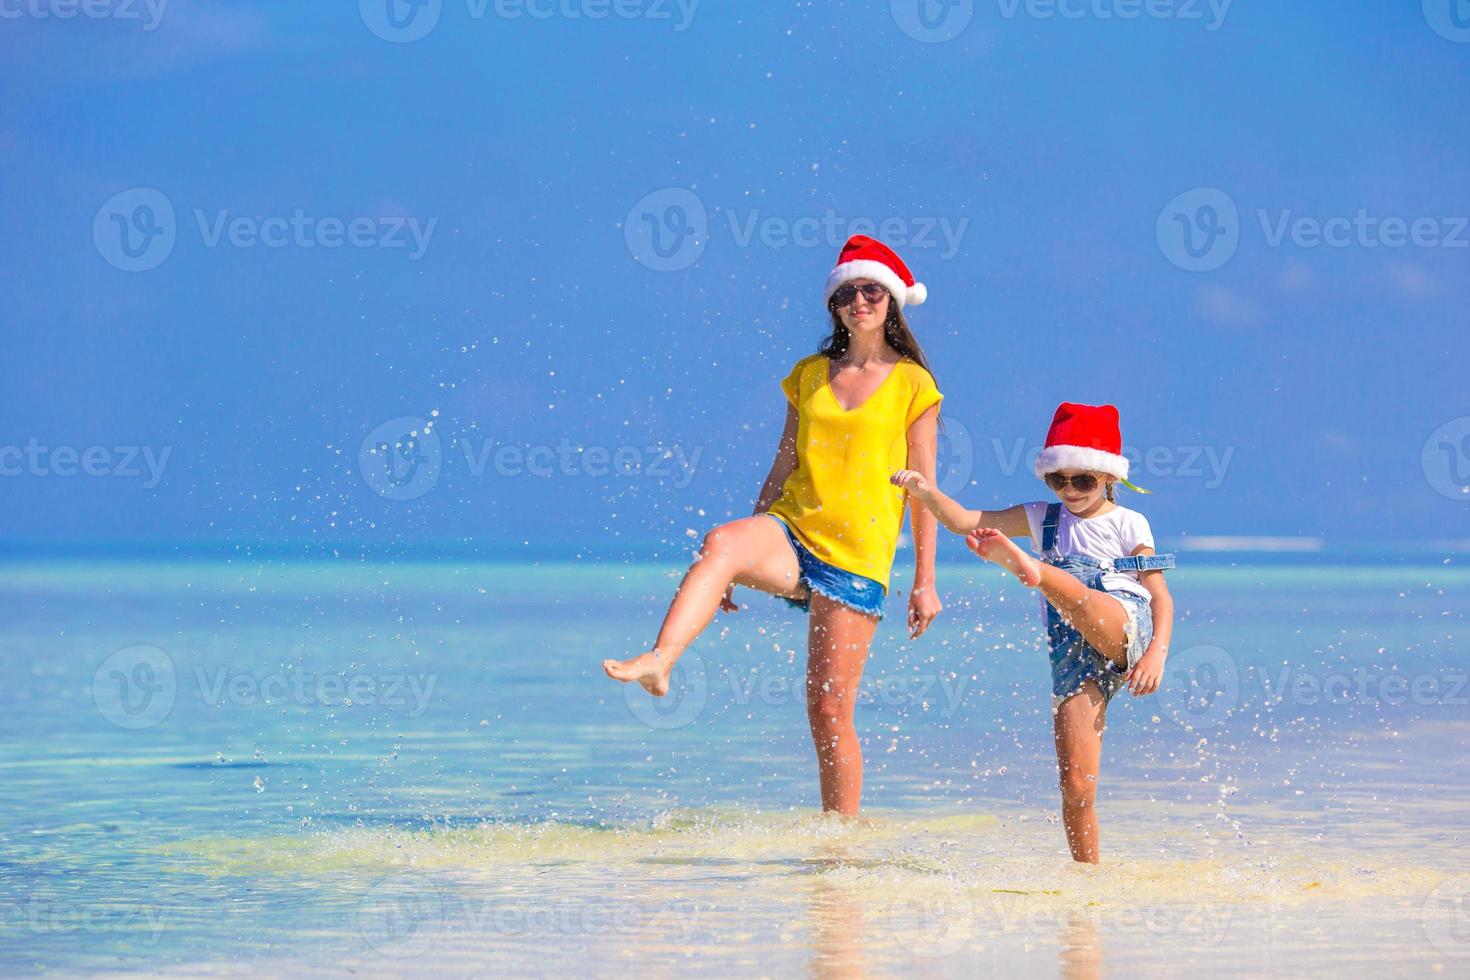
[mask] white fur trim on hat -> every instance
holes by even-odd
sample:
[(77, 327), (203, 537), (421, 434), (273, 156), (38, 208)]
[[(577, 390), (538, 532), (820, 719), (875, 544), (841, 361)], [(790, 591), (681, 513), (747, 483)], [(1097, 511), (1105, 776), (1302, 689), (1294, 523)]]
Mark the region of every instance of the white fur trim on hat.
[(1126, 480), (1129, 472), (1129, 461), (1127, 457), (1088, 447), (1063, 445), (1044, 448), (1035, 463), (1035, 474), (1042, 479), (1049, 473), (1061, 470), (1072, 470), (1098, 472), (1112, 475), (1121, 480)]
[(885, 287), (902, 309), (906, 304), (921, 305), (927, 297), (927, 288), (921, 283), (917, 283), (912, 287), (908, 287), (894, 270), (884, 263), (873, 260), (853, 260), (838, 264), (830, 273), (826, 283), (824, 301), (829, 301), (839, 287), (849, 281), (861, 278), (872, 279)]

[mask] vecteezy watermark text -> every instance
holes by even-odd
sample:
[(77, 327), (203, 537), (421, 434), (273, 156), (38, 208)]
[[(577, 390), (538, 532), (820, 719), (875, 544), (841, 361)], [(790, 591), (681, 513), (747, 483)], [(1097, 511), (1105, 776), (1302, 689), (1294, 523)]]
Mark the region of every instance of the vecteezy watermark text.
[[(653, 729), (666, 730), (686, 727), (702, 715), (711, 702), (744, 709), (754, 704), (777, 706), (806, 703), (810, 693), (806, 673), (755, 668), (744, 670), (723, 668), (712, 676), (699, 655), (690, 650), (678, 661), (671, 676), (669, 694), (661, 698), (651, 698), (636, 684), (624, 685), (624, 697), (632, 715)], [(951, 719), (962, 707), (974, 677), (957, 673), (922, 673), (864, 677), (856, 689), (848, 694), (856, 705), (864, 707), (911, 708)]]
[(33, 436), (23, 447), (15, 445), (0, 445), (0, 477), (109, 477), (123, 479), (141, 479), (143, 488), (153, 489), (160, 483), (173, 447), (131, 446), (46, 446)]
[[(565, 436), (555, 444), (502, 443), (488, 438), (461, 437), (455, 441), (470, 477), (481, 480), (489, 470), (498, 478), (522, 478), (583, 477), (596, 479), (639, 478), (671, 481), (678, 490), (687, 487), (694, 477), (704, 447), (618, 444), (613, 446), (575, 444)], [(438, 432), (434, 412), (429, 419), (411, 416), (390, 419), (371, 430), (360, 444), (358, 457), (359, 473), (374, 493), (392, 500), (408, 500), (423, 496), (436, 485), (446, 460), (444, 448)]]
[[(1202, 24), (1207, 33), (1218, 31), (1224, 24), (1234, 0), (994, 0), (996, 9), (1003, 20), (1058, 21), (1174, 21), (1185, 24)], [(955, 39), (963, 33), (975, 16), (977, 0), (890, 0), (890, 12), (897, 26), (911, 38), (926, 43), (940, 43)]]
[[(1300, 215), (1292, 209), (1271, 210), (1259, 208), (1254, 212), (1265, 245), (1273, 250), (1289, 246), (1307, 251), (1318, 248), (1384, 250), (1444, 248), (1454, 250), (1470, 248), (1470, 216), (1380, 215), (1360, 207), (1349, 214), (1325, 216)], [(1169, 261), (1185, 271), (1204, 272), (1221, 268), (1236, 254), (1245, 229), (1234, 198), (1219, 188), (1199, 188), (1178, 195), (1161, 210), (1156, 222), (1156, 238), (1161, 251)]]
[(1289, 704), (1301, 707), (1360, 705), (1394, 708), (1406, 707), (1470, 707), (1470, 673), (1455, 671), (1405, 673), (1393, 667), (1373, 664), (1332, 668), (1286, 664), (1274, 667), (1241, 664), (1233, 653), (1219, 646), (1201, 645), (1169, 653), (1158, 696), (1164, 715), (1189, 730), (1217, 728), (1239, 709), (1252, 704)]
[[(343, 248), (405, 251), (408, 261), (420, 260), (428, 248), (439, 219), (411, 216), (365, 216), (345, 217), (314, 215), (298, 207), (286, 215), (240, 215), (225, 207), (208, 210), (197, 208), (192, 210), (193, 226), (205, 248), (332, 250)], [(98, 253), (110, 264), (123, 271), (140, 272), (156, 268), (170, 257), (181, 233), (172, 201), (158, 189), (134, 188), (117, 193), (100, 207), (93, 221), (93, 240)]]
[(844, 216), (829, 208), (820, 214), (794, 216), (770, 214), (757, 209), (715, 209), (713, 227), (710, 210), (696, 192), (685, 188), (664, 188), (643, 196), (628, 212), (622, 226), (628, 251), (641, 264), (658, 272), (679, 271), (691, 267), (702, 255), (714, 232), (723, 228), (737, 248), (838, 248), (853, 234), (876, 236), (894, 248), (938, 249), (938, 259), (947, 260), (956, 255), (969, 224), (969, 217), (934, 216)]
[(90, 20), (111, 20), (123, 22), (140, 21), (143, 32), (151, 32), (157, 29), (162, 20), (169, 0), (0, 0), (0, 20), (17, 20), (25, 18), (37, 20), (71, 20), (80, 18)]
[(235, 706), (243, 707), (291, 704), (309, 707), (377, 706), (407, 709), (407, 716), (417, 718), (426, 711), (438, 680), (437, 675), (376, 671), (332, 672), (290, 667), (278, 670), (245, 670), (229, 665), (208, 668), (196, 665), (182, 677), (194, 685), (182, 684), (173, 657), (159, 647), (138, 644), (112, 653), (95, 670), (92, 683), (92, 702), (102, 715), (119, 727), (136, 730), (154, 727), (167, 719), (182, 696), (193, 696), (209, 707)]
[(417, 957), (426, 952), (446, 934), (510, 935), (571, 938), (593, 936), (659, 937), (676, 942), (689, 940), (694, 907), (688, 903), (628, 900), (604, 901), (550, 900), (531, 896), (464, 894), (449, 877), (421, 871), (404, 871), (378, 880), (359, 901), (355, 916), (359, 934), (373, 950), (387, 957)]
[[(1223, 483), (1235, 452), (1235, 446), (1150, 446), (1141, 450), (1131, 446), (1124, 446), (1121, 455), (1130, 460), (1130, 474), (1164, 478), (1205, 479), (1205, 489), (1216, 489)], [(1009, 445), (999, 438), (992, 438), (992, 447), (1001, 475), (1012, 476), (1021, 471), (1023, 462), (1027, 472), (1031, 472), (1042, 447), (1032, 445), (1028, 448), (1024, 439), (1013, 439)]]
[[(701, 0), (464, 0), (465, 15), (472, 21), (480, 21), (492, 16), (501, 21), (545, 21), (554, 19), (570, 21), (638, 20), (671, 25), (675, 32), (686, 32), (693, 23)], [(398, 44), (415, 42), (428, 36), (438, 25), (445, 8), (444, 0), (359, 0), (359, 16), (370, 31), (381, 39)]]

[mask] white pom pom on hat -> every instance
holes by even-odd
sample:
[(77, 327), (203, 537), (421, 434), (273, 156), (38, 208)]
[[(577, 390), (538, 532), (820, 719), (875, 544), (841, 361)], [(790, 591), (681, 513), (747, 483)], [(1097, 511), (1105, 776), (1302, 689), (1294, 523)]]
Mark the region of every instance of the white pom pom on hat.
[(891, 248), (876, 239), (863, 235), (853, 235), (843, 246), (836, 265), (827, 277), (824, 300), (829, 301), (839, 287), (849, 281), (861, 278), (871, 279), (883, 285), (890, 293), (901, 309), (907, 305), (921, 305), (927, 298), (927, 289), (924, 284), (917, 282), (907, 266)]

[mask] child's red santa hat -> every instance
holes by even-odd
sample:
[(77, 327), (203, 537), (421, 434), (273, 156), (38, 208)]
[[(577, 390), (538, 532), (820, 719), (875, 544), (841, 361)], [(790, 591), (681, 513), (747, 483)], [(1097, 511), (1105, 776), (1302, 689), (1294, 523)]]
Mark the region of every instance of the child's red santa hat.
[(874, 280), (885, 287), (901, 309), (906, 305), (921, 305), (927, 297), (927, 288), (921, 283), (917, 282), (907, 266), (891, 248), (876, 239), (863, 235), (853, 235), (843, 246), (836, 265), (827, 278), (824, 299), (828, 302), (840, 286), (853, 279), (864, 278)]
[(1060, 470), (1092, 471), (1112, 475), (1126, 483), (1129, 471), (1129, 460), (1123, 455), (1118, 410), (1114, 405), (1093, 406), (1063, 402), (1056, 411), (1047, 436), (1045, 445), (1036, 462), (1035, 471), (1039, 478)]

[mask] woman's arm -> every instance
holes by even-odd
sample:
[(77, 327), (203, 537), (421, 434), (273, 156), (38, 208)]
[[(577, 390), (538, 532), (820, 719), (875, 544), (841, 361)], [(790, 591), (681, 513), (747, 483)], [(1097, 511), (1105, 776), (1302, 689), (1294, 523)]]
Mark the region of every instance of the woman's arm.
[[(922, 635), (942, 608), (935, 589), (935, 554), (937, 531), (934, 515), (925, 507), (911, 507), (911, 523), (915, 554), (915, 571), (909, 606), (908, 623), (912, 639)], [(936, 426), (938, 409), (935, 405), (919, 416), (909, 428), (907, 434), (907, 465), (932, 484), (936, 465)]]
[(797, 467), (796, 438), (799, 418), (796, 407), (788, 403), (788, 408), (784, 427), (772, 465), (756, 502), (754, 514), (765, 514), (782, 494), (786, 480)]
[[(1151, 595), (1151, 612), (1154, 631), (1153, 638), (1143, 656), (1126, 678), (1130, 690), (1135, 696), (1155, 693), (1162, 681), (1163, 671), (1172, 638), (1173, 602), (1163, 572), (1158, 570), (1147, 570), (1140, 573), (1140, 582)], [(1132, 555), (1153, 555), (1155, 550), (1145, 545), (1133, 550)]]
[(1029, 537), (1031, 533), (1024, 506), (1017, 505), (998, 511), (969, 510), (934, 486), (934, 480), (915, 470), (908, 469), (892, 474), (891, 482), (906, 489), (937, 517), (939, 522), (952, 532), (963, 535), (982, 527), (993, 527), (1010, 537)]

